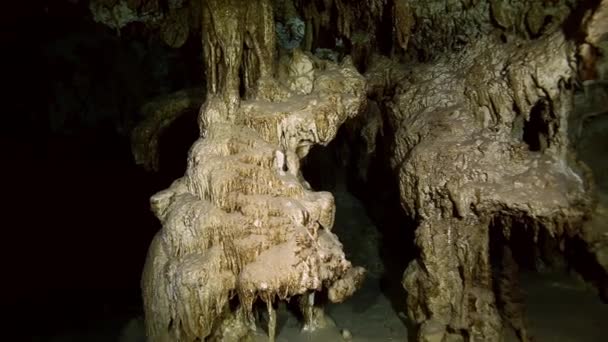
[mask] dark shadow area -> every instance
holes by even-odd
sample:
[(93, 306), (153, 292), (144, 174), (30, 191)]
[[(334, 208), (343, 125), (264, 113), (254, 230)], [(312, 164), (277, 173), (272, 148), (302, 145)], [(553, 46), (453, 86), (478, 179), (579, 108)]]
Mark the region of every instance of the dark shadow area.
[(383, 11), (382, 19), (379, 23), (378, 28), (377, 41), (376, 43), (378, 47), (379, 53), (389, 57), (393, 51), (394, 36), (393, 21), (394, 21), (393, 16), (394, 15), (392, 6), (388, 3), (385, 3)]
[(583, 42), (585, 37), (585, 34), (582, 29), (583, 25), (581, 25), (588, 11), (595, 11), (598, 7), (602, 0), (587, 0), (576, 3), (578, 4), (573, 8), (568, 16), (564, 21), (562, 25), (562, 30), (564, 34), (568, 40), (572, 40), (578, 43)]
[(51, 336), (65, 331), (82, 329), (108, 318), (137, 313), (141, 310), (139, 281), (148, 245), (159, 226), (149, 209), (148, 197), (160, 188), (157, 179), (134, 165), (129, 150), (129, 141), (99, 129), (94, 132), (83, 132), (83, 136), (51, 137), (39, 146), (41, 154), (35, 156), (23, 155), (8, 162), (21, 167), (13, 175), (9, 190), (13, 200), (8, 226), (14, 227), (5, 238), (12, 242), (3, 251), (5, 260), (13, 260), (7, 267), (7, 273), (13, 281), (4, 284), (9, 288), (3, 299), (4, 308), (10, 311), (14, 326), (35, 336)]
[[(381, 283), (382, 292), (391, 300), (394, 310), (397, 314), (404, 313), (406, 300), (406, 293), (401, 283), (403, 274), (408, 264), (417, 257), (418, 251), (415, 242), (415, 229), (417, 225), (413, 219), (407, 216), (402, 208), (397, 177), (388, 158), (390, 154), (390, 146), (386, 143), (394, 140), (393, 133), (387, 124), (382, 135), (377, 135), (376, 148), (373, 158), (370, 160), (366, 183), (353, 186), (355, 195), (362, 200), (366, 207), (368, 214), (378, 229), (382, 237), (380, 251), (385, 270)], [(411, 326), (407, 328), (410, 333), (414, 332)]]
[(548, 126), (543, 117), (543, 113), (547, 110), (545, 105), (542, 101), (538, 101), (531, 109), (529, 120), (525, 121), (523, 127), (523, 139), (531, 151), (537, 151), (542, 152), (547, 147), (548, 141)]
[[(501, 217), (499, 213), (492, 221), (489, 227), (490, 241), (490, 260), (493, 266), (500, 265), (503, 246), (507, 246), (511, 250), (514, 261), (517, 263), (519, 269), (526, 272), (538, 272), (542, 273), (550, 270), (559, 272), (566, 271), (566, 263), (563, 252), (560, 249), (560, 243), (556, 238), (551, 236), (547, 229), (540, 224), (527, 217)], [(508, 232), (508, 236), (504, 236), (504, 232)], [(538, 229), (537, 233), (534, 231)]]
[[(335, 139), (326, 147), (314, 147), (302, 163), (302, 171), (305, 178), (314, 190), (331, 191), (336, 199), (336, 221), (334, 230), (344, 245), (345, 254), (354, 264), (373, 268), (373, 260), (378, 257), (382, 270), (378, 279), (369, 276), (361, 291), (365, 294), (358, 295), (357, 303), (363, 311), (367, 306), (364, 301), (374, 302), (370, 292), (378, 291), (390, 301), (393, 311), (407, 325), (410, 333), (415, 331), (405, 318), (405, 291), (401, 283), (403, 273), (408, 263), (415, 257), (417, 252), (414, 243), (414, 222), (406, 216), (400, 205), (400, 197), (396, 177), (387, 158), (389, 153), (386, 141), (391, 141), (391, 133), (388, 128), (382, 137), (379, 133), (375, 152), (370, 156), (360, 155), (366, 151), (365, 143), (360, 136), (356, 122), (351, 121), (344, 124), (340, 129)], [(361, 207), (350, 203), (349, 195), (342, 195), (346, 192), (354, 197)], [(373, 232), (356, 226), (368, 224), (374, 227)], [(373, 250), (367, 249), (368, 243), (375, 243)], [(351, 222), (347, 230), (340, 226)], [(369, 281), (379, 281), (378, 285), (371, 285)], [(362, 257), (361, 253), (368, 253), (367, 257)], [(362, 259), (363, 265), (356, 263)], [(356, 234), (354, 238), (347, 235)], [(364, 209), (364, 215), (359, 211)]]
[(198, 114), (198, 110), (191, 110), (179, 116), (169, 127), (164, 130), (159, 139), (159, 165), (160, 175), (166, 184), (170, 184), (174, 180), (183, 176), (185, 172), (187, 164), (189, 150), (192, 145), (199, 137), (199, 130), (197, 120)]
[(565, 252), (569, 262), (569, 266), (574, 270), (588, 283), (592, 285), (599, 290), (598, 293), (601, 299), (604, 303), (608, 304), (608, 277), (602, 267), (598, 262), (596, 256), (590, 252), (591, 249), (586, 242), (579, 238), (574, 238), (566, 240), (566, 248)]
[(47, 341), (58, 335), (69, 335), (73, 341), (115, 341), (127, 321), (142, 314), (140, 279), (149, 243), (161, 226), (150, 210), (149, 197), (169, 185), (185, 169), (186, 154), (197, 126), (190, 115), (175, 123), (160, 140), (166, 173), (152, 174), (135, 165), (130, 149), (129, 132), (140, 119), (138, 109), (149, 99), (201, 82), (200, 41), (187, 42), (181, 50), (164, 47), (158, 39), (145, 39), (142, 25), (127, 26), (119, 38), (111, 29), (93, 22), (86, 2), (44, 2), (18, 2), (22, 8), (3, 12), (1, 40), (5, 57), (5, 81), (10, 84), (0, 138), (3, 153), (2, 174), (8, 188), (3, 215), (4, 246), (1, 253), (6, 266), (3, 273), (2, 298), (3, 308), (9, 315), (6, 324), (10, 328), (3, 338), (12, 341)]
[[(606, 234), (608, 218), (605, 212), (608, 190), (608, 158), (604, 157), (608, 146), (608, 115), (597, 115), (583, 122), (581, 136), (576, 145), (577, 156), (585, 163), (592, 173), (594, 186), (594, 195), (597, 207), (586, 224), (587, 237), (592, 237), (587, 241), (577, 238), (568, 240), (566, 246), (566, 254), (574, 270), (580, 274), (582, 278), (596, 287), (604, 303), (608, 303), (608, 276), (598, 261), (606, 241), (605, 235), (602, 241), (602, 234)], [(584, 103), (582, 108), (593, 111), (595, 106), (584, 107), (589, 103)], [(592, 255), (591, 250), (597, 251), (597, 255)]]
[(515, 260), (522, 270), (524, 269), (532, 271), (536, 271), (536, 258), (538, 257), (535, 252), (536, 246), (534, 242), (534, 235), (533, 228), (528, 224), (515, 219), (511, 221), (511, 226), (506, 228), (510, 230), (510, 237), (508, 241), (505, 241), (511, 249)]

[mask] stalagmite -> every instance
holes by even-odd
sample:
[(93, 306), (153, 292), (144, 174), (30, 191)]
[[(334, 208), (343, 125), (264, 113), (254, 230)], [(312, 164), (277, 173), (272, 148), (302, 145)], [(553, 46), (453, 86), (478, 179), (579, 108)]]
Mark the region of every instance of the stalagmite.
[[(293, 51), (288, 67), (289, 73), (274, 79), (274, 24), (270, 2), (266, 0), (252, 1), (231, 0), (227, 1), (206, 1), (203, 6), (203, 31), (205, 62), (208, 78), (207, 100), (201, 108), (199, 120), (202, 136), (191, 148), (186, 173), (169, 187), (151, 198), (152, 208), (164, 227), (151, 244), (142, 282), (148, 339), (154, 341), (223, 340), (228, 335), (244, 338), (254, 333), (255, 323), (251, 311), (258, 297), (265, 302), (269, 314), (268, 329), (269, 340), (273, 341), (276, 334), (276, 311), (273, 306), (274, 299), (286, 300), (295, 295), (306, 298), (325, 288), (334, 293), (330, 300), (341, 301), (351, 294), (362, 280), (363, 271), (346, 260), (337, 237), (331, 232), (335, 207), (331, 193), (309, 191), (299, 172), (299, 159), (304, 158), (311, 145), (330, 143), (342, 122), (358, 113), (365, 103), (365, 83), (348, 58), (339, 65), (319, 60), (300, 51)], [(243, 82), (256, 86), (242, 99), (239, 89)], [(335, 292), (334, 283), (346, 290)], [(305, 310), (317, 311), (311, 304)]]
[(310, 333), (327, 327), (331, 322), (325, 315), (323, 308), (319, 303), (315, 303), (315, 292), (310, 292), (310, 293), (302, 295), (299, 300), (299, 306), (303, 316), (303, 320), (302, 331)]
[(499, 301), (502, 306), (502, 313), (505, 319), (514, 330), (522, 342), (527, 342), (531, 340), (528, 331), (528, 327), (525, 321), (524, 297), (518, 280), (519, 274), (519, 268), (514, 258), (510, 247), (504, 246), (502, 252), (502, 261), (499, 282), (498, 286), (499, 290)]

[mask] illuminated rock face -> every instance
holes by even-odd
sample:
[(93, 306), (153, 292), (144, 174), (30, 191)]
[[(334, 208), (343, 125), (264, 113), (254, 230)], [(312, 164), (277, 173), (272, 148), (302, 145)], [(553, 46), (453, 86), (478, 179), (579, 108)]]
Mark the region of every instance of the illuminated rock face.
[[(392, 140), (391, 164), (399, 181), (402, 205), (410, 217), (417, 219), (416, 242), (421, 255), (408, 266), (402, 282), (408, 293), (408, 316), (420, 325), (418, 339), (424, 341), (480, 340), (501, 341), (504, 326), (511, 325), (525, 342), (529, 338), (526, 330), (523, 301), (517, 282), (517, 268), (508, 246), (513, 226), (524, 225), (534, 240), (542, 233), (564, 243), (567, 238), (583, 238), (594, 252), (599, 266), (605, 267), (598, 230), (592, 223), (584, 224), (592, 213), (594, 203), (591, 198), (594, 188), (587, 167), (576, 160), (572, 147), (584, 119), (573, 108), (573, 86), (580, 78), (581, 66), (594, 70), (587, 75), (601, 75), (603, 63), (593, 55), (602, 49), (601, 37), (606, 31), (605, 22), (598, 24), (605, 14), (605, 1), (589, 9), (580, 29), (584, 42), (566, 38), (558, 25), (570, 15), (566, 1), (546, 3), (523, 1), (487, 1), (453, 2), (453, 6), (431, 2), (407, 2), (417, 23), (409, 34), (398, 32), (402, 40), (409, 40), (409, 51), (416, 51), (423, 63), (400, 64), (385, 58), (374, 58), (366, 74), (370, 98), (379, 100), (387, 97), (388, 121), (395, 136)], [(497, 230), (505, 246), (501, 252), (501, 265), (492, 265), (490, 259), (490, 235)], [(553, 22), (542, 21), (552, 15)]]
[[(202, 137), (191, 147), (186, 174), (167, 189), (153, 196), (151, 201), (154, 212), (163, 225), (150, 247), (142, 281), (148, 338), (152, 341), (244, 340), (256, 330), (251, 306), (258, 297), (267, 303), (270, 319), (268, 330), (270, 339), (274, 339), (276, 317), (272, 302), (302, 295), (301, 305), (307, 330), (322, 323), (322, 313), (314, 304), (314, 291), (327, 290), (330, 301), (340, 302), (352, 294), (363, 279), (363, 269), (354, 267), (346, 260), (339, 239), (331, 232), (335, 208), (333, 196), (326, 192), (313, 192), (300, 174), (299, 163), (313, 144), (328, 144), (335, 136), (340, 125), (348, 118), (356, 115), (365, 104), (365, 82), (347, 59), (340, 65), (325, 62), (295, 50), (282, 78), (274, 78), (274, 34), (272, 10), (268, 1), (205, 1), (203, 13), (204, 39), (208, 86), (207, 100), (202, 106), (199, 119)], [(242, 81), (249, 91), (244, 100), (239, 92)]]
[[(605, 81), (607, 0), (601, 1), (576, 23), (581, 39), (567, 39), (559, 25), (568, 19), (577, 1), (495, 0), (365, 1), (243, 0), (169, 1), (168, 11), (151, 15), (160, 8), (157, 0), (95, 0), (91, 8), (98, 20), (118, 29), (131, 21), (144, 21), (161, 28), (161, 36), (170, 46), (181, 46), (189, 33), (201, 28), (207, 84), (206, 96), (199, 115), (201, 138), (191, 147), (186, 174), (151, 199), (153, 210), (164, 226), (151, 244), (142, 280), (148, 337), (152, 341), (245, 340), (256, 329), (251, 306), (258, 297), (269, 305), (269, 336), (273, 339), (276, 321), (272, 301), (299, 296), (307, 330), (323, 324), (322, 311), (314, 305), (314, 291), (326, 288), (330, 300), (340, 302), (353, 293), (363, 278), (363, 271), (347, 262), (337, 237), (331, 232), (335, 208), (332, 194), (312, 191), (300, 173), (299, 162), (314, 144), (328, 145), (344, 120), (364, 111), (361, 133), (371, 154), (380, 132), (391, 129), (390, 161), (398, 182), (403, 209), (417, 222), (416, 243), (421, 254), (406, 269), (402, 282), (408, 293), (407, 315), (420, 326), (418, 341), (501, 341), (504, 326), (510, 324), (524, 341), (528, 339), (517, 279), (517, 268), (508, 245), (514, 225), (525, 225), (534, 240), (541, 233), (562, 241), (567, 237), (581, 237), (589, 244), (599, 265), (607, 269), (606, 238), (593, 219), (586, 226), (582, 223), (595, 209), (595, 218), (605, 214), (605, 205), (592, 208), (590, 174), (571, 152), (571, 142), (579, 137), (586, 116), (572, 110), (574, 80), (582, 80), (587, 90)], [(155, 139), (167, 118), (191, 104), (187, 96), (178, 97), (155, 108), (148, 123), (134, 133), (137, 160), (153, 169), (157, 158)], [(348, 57), (340, 64), (322, 61), (309, 54), (330, 31), (337, 51), (347, 41), (358, 68), (366, 70), (365, 78), (358, 73)], [(490, 264), (490, 235), (498, 229), (502, 241), (500, 266)], [(297, 29), (275, 28), (275, 13), (282, 13), (279, 23), (297, 23)], [(276, 33), (282, 45), (294, 50), (278, 59)], [(390, 59), (375, 54), (380, 48)], [(502, 269), (497, 277), (492, 266)]]
[[(408, 292), (408, 315), (421, 325), (419, 339), (424, 340), (451, 340), (465, 334), (475, 341), (500, 341), (503, 333), (503, 323), (495, 299), (493, 270), (490, 260), (490, 229), (500, 229), (505, 240), (509, 240), (512, 225), (516, 222), (524, 223), (537, 237), (541, 229), (557, 239), (578, 235), (591, 207), (589, 173), (573, 158), (568, 141), (568, 117), (572, 109), (571, 85), (573, 73), (574, 45), (566, 42), (560, 31), (533, 42), (506, 43), (486, 37), (461, 52), (448, 53), (434, 63), (414, 65), (406, 71), (386, 60), (379, 60), (367, 74), (371, 89), (378, 89), (385, 80), (400, 80), (389, 106), (390, 121), (395, 132), (392, 166), (399, 178), (402, 205), (409, 215), (417, 220), (416, 243), (420, 250), (420, 256), (408, 266), (403, 278), (403, 284)], [(507, 303), (502, 314), (525, 339), (527, 335), (520, 303)], [(504, 271), (510, 279), (502, 281), (504, 297), (520, 297), (508, 288), (516, 282), (510, 250), (506, 250)], [(381, 77), (388, 72), (394, 74), (389, 77)]]

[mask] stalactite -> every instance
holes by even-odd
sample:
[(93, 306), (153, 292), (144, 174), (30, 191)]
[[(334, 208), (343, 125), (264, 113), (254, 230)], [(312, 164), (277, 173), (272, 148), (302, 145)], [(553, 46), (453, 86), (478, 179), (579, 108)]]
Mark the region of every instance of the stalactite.
[[(269, 340), (274, 341), (276, 333), (276, 312), (273, 306), (275, 298), (282, 300), (327, 289), (331, 301), (340, 302), (352, 294), (362, 281), (364, 272), (347, 261), (336, 236), (331, 232), (335, 211), (334, 200), (330, 193), (312, 192), (301, 177), (299, 161), (313, 144), (327, 144), (334, 138), (341, 123), (359, 113), (365, 102), (365, 83), (348, 58), (340, 65), (318, 60), (299, 51), (292, 54), (280, 79), (275, 79), (275, 46), (273, 13), (270, 1), (214, 0), (203, 4), (203, 37), (208, 84), (207, 99), (200, 109), (199, 120), (202, 137), (191, 147), (185, 176), (151, 198), (151, 204), (163, 227), (150, 248), (142, 281), (149, 341), (179, 341), (239, 339), (250, 335), (255, 327), (251, 312), (255, 299), (260, 298), (266, 303), (269, 316), (268, 327)], [(322, 307), (311, 307), (315, 325), (322, 321)], [(246, 99), (241, 99), (240, 86), (247, 86)], [(228, 305), (233, 295), (237, 305)]]
[[(588, 194), (593, 186), (571, 155), (569, 131), (576, 42), (582, 79), (588, 87), (606, 76), (606, 64), (599, 61), (605, 46), (607, 2), (603, 0), (583, 20), (582, 39), (568, 39), (561, 29), (575, 1), (489, 0), (446, 1), (338, 0), (307, 1), (301, 0), (218, 0), (171, 2), (168, 11), (161, 11), (157, 0), (113, 1), (111, 6), (100, 6), (105, 0), (91, 1), (94, 18), (117, 30), (139, 20), (160, 28), (161, 37), (171, 46), (179, 46), (201, 26), (208, 96), (200, 109), (199, 122), (202, 138), (192, 146), (185, 176), (151, 198), (151, 206), (164, 227), (152, 242), (142, 279), (148, 336), (151, 341), (221, 340), (230, 335), (240, 338), (254, 330), (253, 304), (260, 296), (267, 304), (269, 340), (276, 338), (276, 314), (272, 300), (299, 296), (307, 330), (317, 327), (324, 311), (314, 305), (314, 291), (327, 290), (329, 301), (340, 302), (352, 294), (362, 281), (365, 271), (349, 264), (332, 229), (335, 208), (331, 194), (313, 192), (301, 175), (299, 162), (314, 144), (326, 145), (336, 136), (339, 125), (365, 108), (367, 96), (385, 104), (387, 121), (394, 131), (391, 166), (396, 174), (403, 208), (417, 222), (416, 243), (421, 253), (404, 272), (403, 285), (408, 290), (407, 309), (409, 317), (420, 325), (418, 341), (501, 340), (503, 327), (495, 301), (489, 255), (490, 220), (501, 222), (506, 237), (517, 218), (525, 218), (535, 244), (542, 228), (555, 238), (580, 235), (581, 224), (593, 207)], [(528, 340), (517, 276), (517, 266), (508, 247), (503, 252), (498, 298), (503, 305), (503, 315), (524, 341)], [(318, 48), (337, 50), (350, 47), (352, 58), (336, 50), (332, 62), (315, 57)], [(276, 21), (282, 25), (278, 35), (290, 37), (295, 26), (297, 40), (282, 39), (284, 50), (278, 62)], [(370, 147), (380, 128), (371, 119), (363, 134)], [(381, 48), (392, 60), (371, 54)], [(196, 8), (199, 15), (186, 16), (187, 8)], [(236, 310), (228, 304), (232, 295), (238, 303)], [(366, 71), (366, 80), (355, 70), (353, 59), (358, 69)]]

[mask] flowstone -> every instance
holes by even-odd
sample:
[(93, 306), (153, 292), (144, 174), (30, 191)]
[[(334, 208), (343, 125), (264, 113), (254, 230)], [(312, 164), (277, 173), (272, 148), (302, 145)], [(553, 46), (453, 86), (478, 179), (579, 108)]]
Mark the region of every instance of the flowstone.
[[(575, 48), (559, 31), (532, 42), (505, 43), (490, 36), (482, 38), (462, 52), (452, 52), (433, 63), (416, 65), (406, 70), (380, 58), (367, 74), (370, 92), (377, 95), (392, 81), (395, 94), (389, 104), (389, 121), (395, 132), (392, 166), (398, 175), (402, 204), (407, 213), (418, 221), (415, 239), (421, 255), (404, 271), (403, 284), (408, 292), (408, 316), (420, 325), (419, 341), (447, 341), (467, 336), (474, 341), (501, 341), (503, 334), (503, 319), (512, 325), (522, 340), (528, 340), (522, 312), (504, 312), (509, 309), (522, 310), (520, 303), (512, 303), (500, 313), (495, 299), (493, 270), (490, 260), (490, 229), (501, 229), (505, 239), (509, 240), (513, 222), (524, 222), (536, 237), (542, 229), (556, 239), (579, 234), (582, 221), (588, 216), (591, 208), (589, 173), (573, 157), (569, 148), (567, 129), (568, 117), (572, 107), (571, 81)], [(506, 276), (514, 278), (510, 258), (508, 250), (503, 255)]]
[[(152, 241), (142, 280), (148, 338), (152, 341), (248, 340), (257, 329), (252, 309), (258, 300), (266, 303), (269, 339), (275, 339), (276, 321), (275, 301), (297, 297), (304, 317), (304, 330), (313, 330), (324, 325), (323, 310), (316, 305), (315, 294), (325, 290), (330, 301), (340, 302), (353, 293), (364, 277), (364, 270), (348, 263), (337, 238), (331, 231), (335, 207), (331, 193), (313, 192), (300, 173), (300, 162), (314, 144), (328, 145), (346, 119), (365, 112), (356, 125), (367, 147), (361, 154), (361, 180), (377, 141), (389, 142), (390, 163), (398, 180), (402, 207), (417, 224), (416, 241), (420, 253), (403, 274), (408, 316), (419, 325), (418, 341), (501, 341), (505, 324), (509, 323), (523, 341), (528, 340), (522, 295), (517, 284), (517, 262), (509, 245), (515, 225), (523, 226), (534, 240), (549, 236), (562, 248), (567, 238), (582, 238), (604, 271), (607, 267), (605, 235), (594, 219), (581, 231), (582, 224), (595, 209), (595, 218), (605, 218), (605, 205), (593, 209), (591, 173), (577, 160), (571, 149), (588, 121), (607, 112), (573, 112), (573, 93), (580, 80), (585, 90), (605, 94), (607, 1), (580, 2), (573, 0), (401, 0), (322, 0), (176, 0), (94, 0), (90, 7), (96, 20), (118, 30), (135, 21), (160, 30), (160, 36), (169, 46), (180, 47), (193, 32), (201, 32), (207, 89), (198, 117), (201, 138), (191, 147), (186, 174), (150, 199), (153, 210), (164, 226)], [(159, 108), (134, 134), (134, 150), (139, 162), (154, 170), (158, 162), (155, 136), (182, 110), (171, 105)], [(490, 254), (491, 238), (498, 229), (501, 240), (499, 265), (492, 265)], [(312, 51), (335, 61), (319, 60)], [(606, 98), (594, 95), (601, 107)], [(353, 66), (366, 73), (366, 81)], [(278, 45), (290, 50), (277, 53)], [(337, 62), (347, 52), (352, 56)], [(392, 58), (377, 57), (376, 51)]]
[(191, 111), (195, 111), (199, 109), (203, 101), (204, 91), (202, 88), (193, 88), (179, 91), (153, 100), (147, 103), (142, 107), (141, 112), (145, 118), (133, 129), (131, 136), (131, 149), (136, 164), (142, 166), (149, 171), (159, 171), (160, 158), (159, 141), (165, 131), (181, 116)]
[[(312, 191), (300, 173), (299, 164), (313, 144), (326, 145), (334, 138), (340, 125), (348, 118), (357, 115), (365, 103), (365, 82), (347, 57), (341, 65), (319, 60), (296, 50), (287, 65), (288, 72), (280, 78), (274, 78), (274, 31), (271, 5), (265, 0), (255, 1), (206, 1), (203, 7), (204, 47), (208, 80), (207, 100), (201, 108), (199, 120), (202, 137), (191, 147), (185, 176), (151, 198), (152, 209), (164, 226), (151, 243), (142, 281), (147, 333), (149, 341), (247, 340), (256, 332), (256, 322), (252, 310), (257, 299), (265, 302), (268, 312), (268, 335), (271, 342), (276, 332), (275, 302), (299, 296), (307, 331), (322, 325), (323, 312), (314, 302), (315, 292), (326, 291), (329, 301), (341, 302), (351, 295), (363, 280), (364, 270), (347, 261), (337, 236), (331, 232), (335, 208), (332, 193)], [(243, 99), (239, 91), (241, 85), (249, 89)]]

